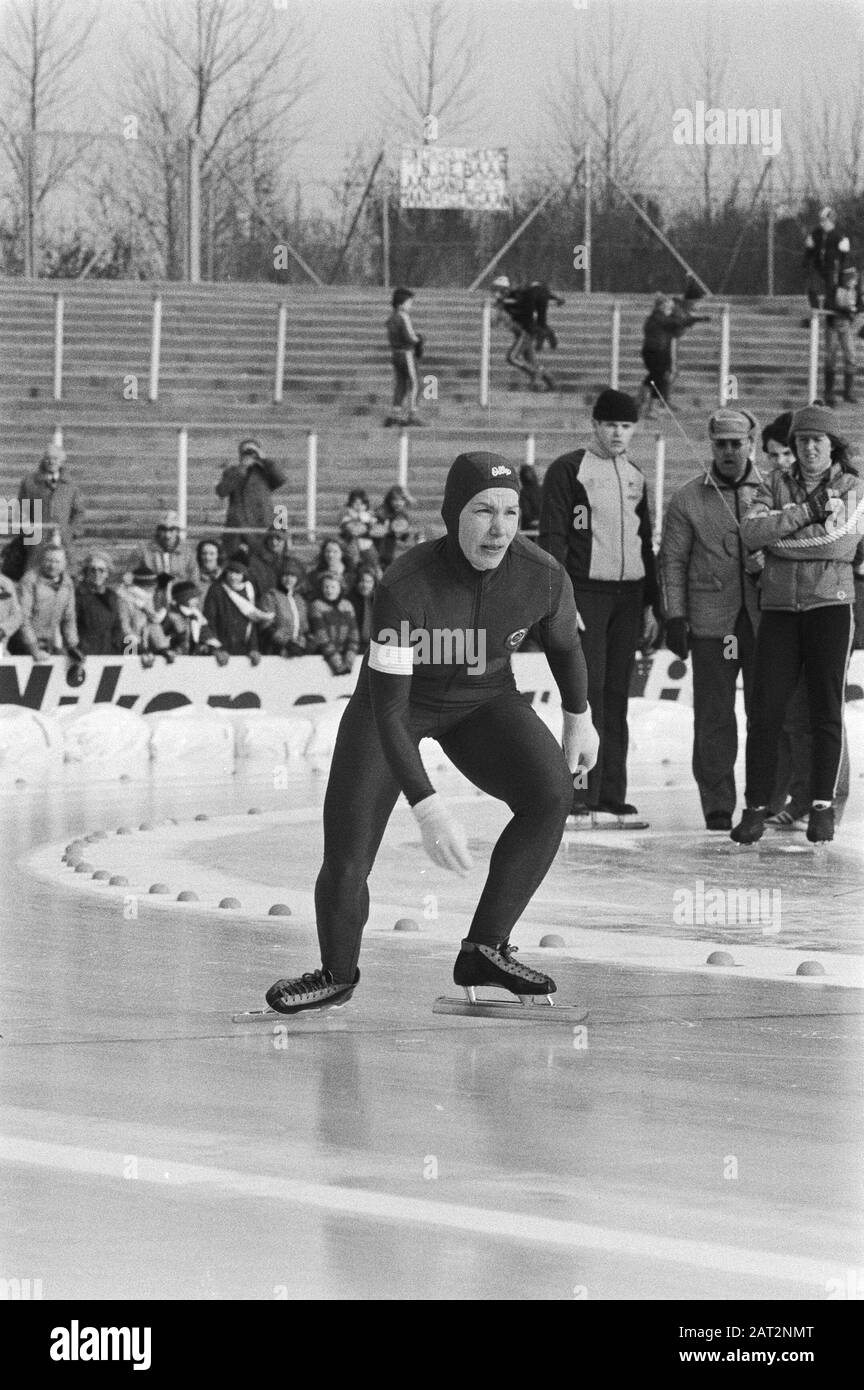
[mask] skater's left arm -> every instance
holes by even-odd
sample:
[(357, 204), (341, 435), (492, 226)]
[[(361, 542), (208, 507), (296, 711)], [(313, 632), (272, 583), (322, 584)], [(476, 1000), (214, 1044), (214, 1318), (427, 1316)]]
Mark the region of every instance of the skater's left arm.
[(368, 670), (370, 697), (376, 725), (387, 763), (411, 806), (435, 793), (419, 753), (418, 741), (413, 738), (409, 730), (410, 710), (409, 705), (413, 667), (414, 648), (399, 646), (403, 636), (417, 626), (395, 600), (389, 588), (381, 586), (375, 596), (372, 619), (373, 638), (370, 643)]

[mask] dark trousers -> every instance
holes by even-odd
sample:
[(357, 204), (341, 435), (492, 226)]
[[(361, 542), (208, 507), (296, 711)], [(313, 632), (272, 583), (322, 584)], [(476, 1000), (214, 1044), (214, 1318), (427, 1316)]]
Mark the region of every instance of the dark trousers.
[(854, 630), (852, 605), (830, 605), (799, 613), (769, 610), (762, 613), (757, 640), (752, 704), (747, 742), (747, 805), (767, 806), (776, 782), (779, 742), (788, 708), (803, 670), (808, 699), (812, 748), (810, 778), (810, 800), (832, 801), (836, 795), (844, 744), (843, 713), (846, 674)]
[(692, 768), (699, 791), (704, 816), (714, 813), (733, 813), (736, 801), (734, 770), (738, 749), (738, 731), (735, 707), (736, 684), (739, 670), (743, 676), (745, 710), (749, 718), (752, 694), (755, 650), (755, 630), (750, 616), (743, 607), (737, 618), (733, 635), (737, 641), (733, 647), (727, 637), (691, 638), (693, 667), (694, 738)]
[(668, 400), (671, 384), (672, 362), (672, 351), (661, 351), (643, 348), (642, 353), (643, 361), (648, 370), (643, 382), (646, 387), (653, 385), (656, 391), (664, 400)]
[(628, 700), (636, 650), (641, 640), (644, 605), (642, 582), (611, 586), (608, 591), (587, 591), (574, 589), (577, 606), (585, 624), (581, 637), (588, 675), (588, 701), (600, 740), (597, 764), (588, 775), (586, 801), (592, 808), (602, 802), (621, 803), (626, 801), (627, 779), (626, 765), (629, 737), (627, 721)]
[[(495, 697), (465, 715), (455, 710), (446, 717), (412, 709), (409, 728), (413, 740), (433, 735), (456, 767), (480, 790), (506, 803), (514, 813), (492, 851), (488, 873), (467, 938), (490, 946), (505, 941), (546, 874), (559, 847), (572, 796), (572, 779), (559, 744), (522, 696), (513, 690)], [(322, 963), (338, 981), (353, 981), (369, 907), (367, 881), (400, 789), (384, 755), (368, 696), (353, 696), (339, 727), (324, 805), (324, 858), (315, 889), (316, 915)]]
[[(803, 672), (788, 707), (779, 743), (777, 777), (770, 803), (771, 810), (779, 811), (785, 807), (787, 795), (791, 803), (789, 809), (797, 817), (806, 813), (810, 805), (810, 777), (812, 753), (812, 740), (806, 682)], [(835, 802), (838, 811), (837, 822), (848, 798), (850, 785), (850, 764), (847, 740), (844, 727), (841, 758)]]

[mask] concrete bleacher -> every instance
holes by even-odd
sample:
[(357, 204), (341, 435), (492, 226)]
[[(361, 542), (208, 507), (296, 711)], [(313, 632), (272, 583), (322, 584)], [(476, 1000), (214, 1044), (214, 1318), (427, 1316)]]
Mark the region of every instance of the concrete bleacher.
[[(157, 510), (175, 505), (177, 428), (189, 427), (189, 520), (192, 536), (217, 527), (225, 512), (213, 489), (223, 465), (236, 458), (236, 442), (247, 433), (259, 436), (268, 452), (291, 466), (289, 482), (273, 499), (284, 504), (300, 530), (305, 512), (306, 435), (312, 429), (318, 434), (318, 530), (332, 526), (350, 485), (365, 485), (376, 503), (397, 477), (398, 432), (381, 427), (392, 392), (389, 359), (383, 329), (389, 300), (382, 290), (235, 284), (178, 285), (0, 281), (0, 496), (14, 497), (21, 475), (34, 468), (56, 425), (62, 428), (70, 471), (88, 506), (87, 539), (119, 542), (150, 534)], [(430, 427), (410, 434), (409, 484), (429, 535), (442, 529), (438, 512), (445, 471), (455, 454), (469, 447), (495, 448), (521, 463), (528, 432), (534, 433), (540, 472), (560, 452), (585, 440), (593, 397), (608, 382), (612, 295), (572, 293), (551, 318), (559, 334), (559, 350), (547, 356), (560, 388), (555, 394), (534, 394), (502, 358), (511, 338), (505, 329), (493, 330), (489, 408), (479, 406), (480, 295), (444, 290), (420, 290), (413, 316), (428, 342), (420, 377), (435, 376), (438, 399), (419, 403)], [(809, 333), (801, 327), (804, 299), (731, 300), (731, 373), (737, 378), (738, 398), (764, 420), (806, 401)], [(652, 478), (655, 430), (666, 435), (666, 495), (706, 462), (705, 419), (717, 400), (721, 302), (711, 300), (712, 323), (694, 327), (683, 340), (673, 401), (679, 408), (677, 424), (667, 418), (641, 427), (632, 454)], [(651, 305), (651, 296), (617, 296), (622, 306), (621, 387), (634, 391), (644, 371), (639, 355), (642, 322)], [(159, 400), (148, 402), (151, 307), (157, 287), (164, 303)], [(53, 401), (54, 296), (61, 291), (65, 302), (63, 399)], [(283, 300), (289, 307), (283, 402), (273, 404), (277, 310)], [(844, 407), (839, 412), (855, 443), (860, 437), (861, 407)], [(137, 400), (126, 398), (137, 380)]]

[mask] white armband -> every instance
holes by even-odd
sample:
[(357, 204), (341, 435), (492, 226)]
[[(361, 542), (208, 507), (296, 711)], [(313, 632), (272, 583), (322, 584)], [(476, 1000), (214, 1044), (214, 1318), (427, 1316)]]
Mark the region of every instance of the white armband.
[(380, 643), (373, 640), (370, 643), (368, 664), (370, 669), (380, 673), (404, 676), (409, 676), (413, 673), (414, 655), (414, 648), (396, 646), (390, 643)]

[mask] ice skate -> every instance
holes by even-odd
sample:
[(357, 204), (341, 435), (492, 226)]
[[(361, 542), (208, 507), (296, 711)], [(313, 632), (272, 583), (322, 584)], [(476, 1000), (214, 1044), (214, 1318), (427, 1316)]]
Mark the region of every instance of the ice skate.
[(328, 1011), (341, 1008), (348, 1003), (361, 976), (358, 969), (352, 984), (336, 983), (330, 971), (321, 969), (298, 977), (278, 979), (266, 992), (267, 1009), (250, 1010), (232, 1016), (233, 1022), (274, 1021), (284, 1016), (310, 1010)]
[(740, 844), (753, 844), (763, 837), (765, 826), (766, 812), (765, 808), (756, 809), (748, 808), (743, 811), (741, 821), (730, 831), (730, 838)]
[[(550, 977), (513, 959), (516, 949), (506, 941), (494, 947), (464, 940), (453, 970), (454, 983), (462, 987), (467, 997), (463, 1000), (442, 996), (436, 1000), (432, 1011), (436, 1013), (483, 1017), (547, 1019), (570, 1023), (582, 1021), (587, 1015), (585, 1010), (574, 1006), (557, 1006), (551, 1013), (552, 995), (558, 988)], [(478, 999), (476, 992), (479, 987), (496, 987), (516, 995), (519, 1001)], [(534, 998), (545, 997), (545, 1006), (534, 1006)]]

